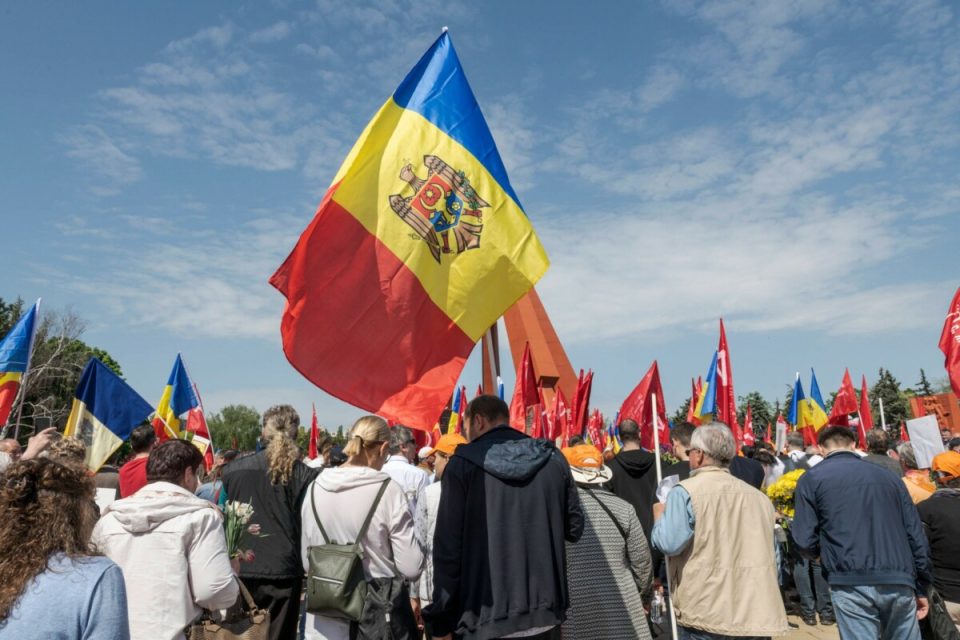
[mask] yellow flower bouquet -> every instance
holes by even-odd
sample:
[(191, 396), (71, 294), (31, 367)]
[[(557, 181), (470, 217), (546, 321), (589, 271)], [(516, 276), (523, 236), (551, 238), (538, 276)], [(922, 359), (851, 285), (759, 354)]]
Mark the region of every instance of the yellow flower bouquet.
[(799, 477), (806, 471), (802, 469), (798, 469), (784, 474), (775, 482), (766, 489), (767, 496), (771, 499), (776, 510), (780, 513), (789, 518), (793, 518), (795, 512), (794, 499), (794, 495)]

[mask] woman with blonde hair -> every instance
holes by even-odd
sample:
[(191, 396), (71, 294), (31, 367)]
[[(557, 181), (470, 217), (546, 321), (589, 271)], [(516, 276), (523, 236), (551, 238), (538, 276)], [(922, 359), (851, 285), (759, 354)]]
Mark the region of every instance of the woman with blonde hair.
[(239, 575), (259, 607), (269, 609), (271, 617), (270, 640), (293, 638), (296, 634), (303, 575), (299, 557), (300, 529), (299, 513), (305, 490), (317, 475), (317, 471), (302, 464), (296, 441), (301, 419), (291, 405), (278, 405), (268, 409), (263, 413), (261, 439), (263, 450), (239, 458), (225, 466), (223, 472), (223, 488), (229, 500), (252, 503), (254, 511), (252, 521), (261, 526), (261, 537), (248, 537), (246, 541), (254, 556), (252, 561), (242, 563)]
[(65, 640), (130, 640), (125, 587), (121, 569), (106, 557), (92, 555), (88, 542), (96, 520), (93, 482), (84, 469), (45, 458), (17, 461), (7, 469), (0, 485), (0, 562), (0, 638), (61, 638)]
[[(377, 416), (366, 416), (359, 419), (351, 428), (344, 452), (348, 459), (343, 465), (325, 470), (312, 485), (301, 509), (302, 533), (301, 548), (303, 569), (309, 569), (308, 547), (330, 543), (347, 544), (359, 542), (363, 552), (363, 568), (368, 584), (401, 577), (409, 583), (416, 580), (422, 571), (424, 555), (415, 535), (413, 518), (403, 489), (381, 469), (388, 455), (390, 431), (386, 422)], [(345, 640), (351, 637), (351, 622), (308, 613), (306, 619), (306, 640)], [(417, 631), (406, 586), (394, 601), (395, 606), (390, 621), (393, 639), (415, 638)], [(362, 538), (360, 533), (369, 515), (369, 524)]]

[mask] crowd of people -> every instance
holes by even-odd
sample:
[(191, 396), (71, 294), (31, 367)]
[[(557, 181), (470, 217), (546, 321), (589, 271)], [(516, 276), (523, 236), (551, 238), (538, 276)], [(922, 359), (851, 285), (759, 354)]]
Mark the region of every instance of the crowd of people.
[[(307, 461), (295, 443), (301, 420), (292, 406), (279, 405), (264, 412), (258, 452), (221, 451), (209, 473), (199, 450), (187, 440), (158, 441), (150, 425), (136, 428), (131, 438), (132, 456), (124, 465), (92, 475), (85, 469), (82, 440), (60, 438), (52, 428), (33, 436), (24, 450), (12, 439), (0, 442), (0, 639), (180, 640), (200, 618), (211, 617), (228, 626), (244, 591), (269, 618), (270, 640), (382, 638), (642, 639), (671, 637), (671, 617), (682, 639), (767, 638), (789, 631), (788, 610), (810, 625), (837, 625), (842, 638), (912, 640), (960, 630), (960, 441), (944, 439), (948, 449), (922, 469), (909, 442), (894, 444), (881, 429), (867, 434), (868, 451), (857, 451), (855, 434), (848, 427), (826, 426), (817, 433), (817, 447), (805, 446), (800, 434), (789, 433), (783, 452), (766, 443), (740, 448), (724, 423), (673, 426), (670, 465), (641, 447), (641, 427), (630, 419), (619, 424), (622, 451), (602, 451), (576, 437), (565, 449), (509, 427), (509, 407), (496, 396), (480, 395), (467, 405), (461, 433), (446, 433), (432, 446), (418, 449), (411, 431), (370, 415), (355, 421), (341, 450), (324, 437), (316, 459)], [(230, 500), (249, 504), (256, 533), (245, 538), (243, 553), (228, 551), (223, 512)], [(798, 472), (792, 513), (779, 512), (764, 491), (790, 472)], [(117, 492), (100, 510), (95, 499), (103, 490)]]

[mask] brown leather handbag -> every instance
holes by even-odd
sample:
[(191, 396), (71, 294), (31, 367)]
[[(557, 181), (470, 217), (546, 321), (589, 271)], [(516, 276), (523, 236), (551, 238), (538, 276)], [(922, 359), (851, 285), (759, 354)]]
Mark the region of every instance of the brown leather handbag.
[(267, 609), (258, 609), (251, 595), (240, 579), (238, 581), (241, 597), (237, 605), (231, 608), (223, 620), (216, 620), (212, 612), (206, 612), (188, 628), (188, 634), (189, 640), (267, 640), (270, 623), (270, 615)]

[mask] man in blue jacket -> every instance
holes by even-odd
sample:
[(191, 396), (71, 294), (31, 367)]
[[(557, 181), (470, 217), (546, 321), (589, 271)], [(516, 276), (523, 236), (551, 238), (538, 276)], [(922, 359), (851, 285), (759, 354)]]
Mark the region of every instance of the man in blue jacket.
[(565, 542), (578, 542), (584, 525), (582, 509), (568, 463), (552, 443), (530, 438), (509, 426), (509, 407), (496, 396), (480, 395), (468, 404), (464, 418), (464, 431), (469, 443), (460, 445), (444, 470), (433, 545), (434, 578), (433, 603), (423, 611), (423, 618), (432, 625), (432, 637), (448, 640), (454, 635), (463, 640), (523, 637), (529, 640), (558, 640), (569, 602), (566, 578)]
[(855, 436), (849, 428), (829, 425), (819, 432), (817, 440), (825, 459), (800, 477), (795, 494), (795, 517), (792, 527), (793, 538), (800, 552), (811, 558), (820, 558), (830, 589), (841, 638), (877, 638), (883, 640), (921, 640), (918, 623), (928, 612), (927, 590), (931, 577), (927, 546), (919, 516), (901, 480), (881, 467), (865, 462), (853, 451)]

